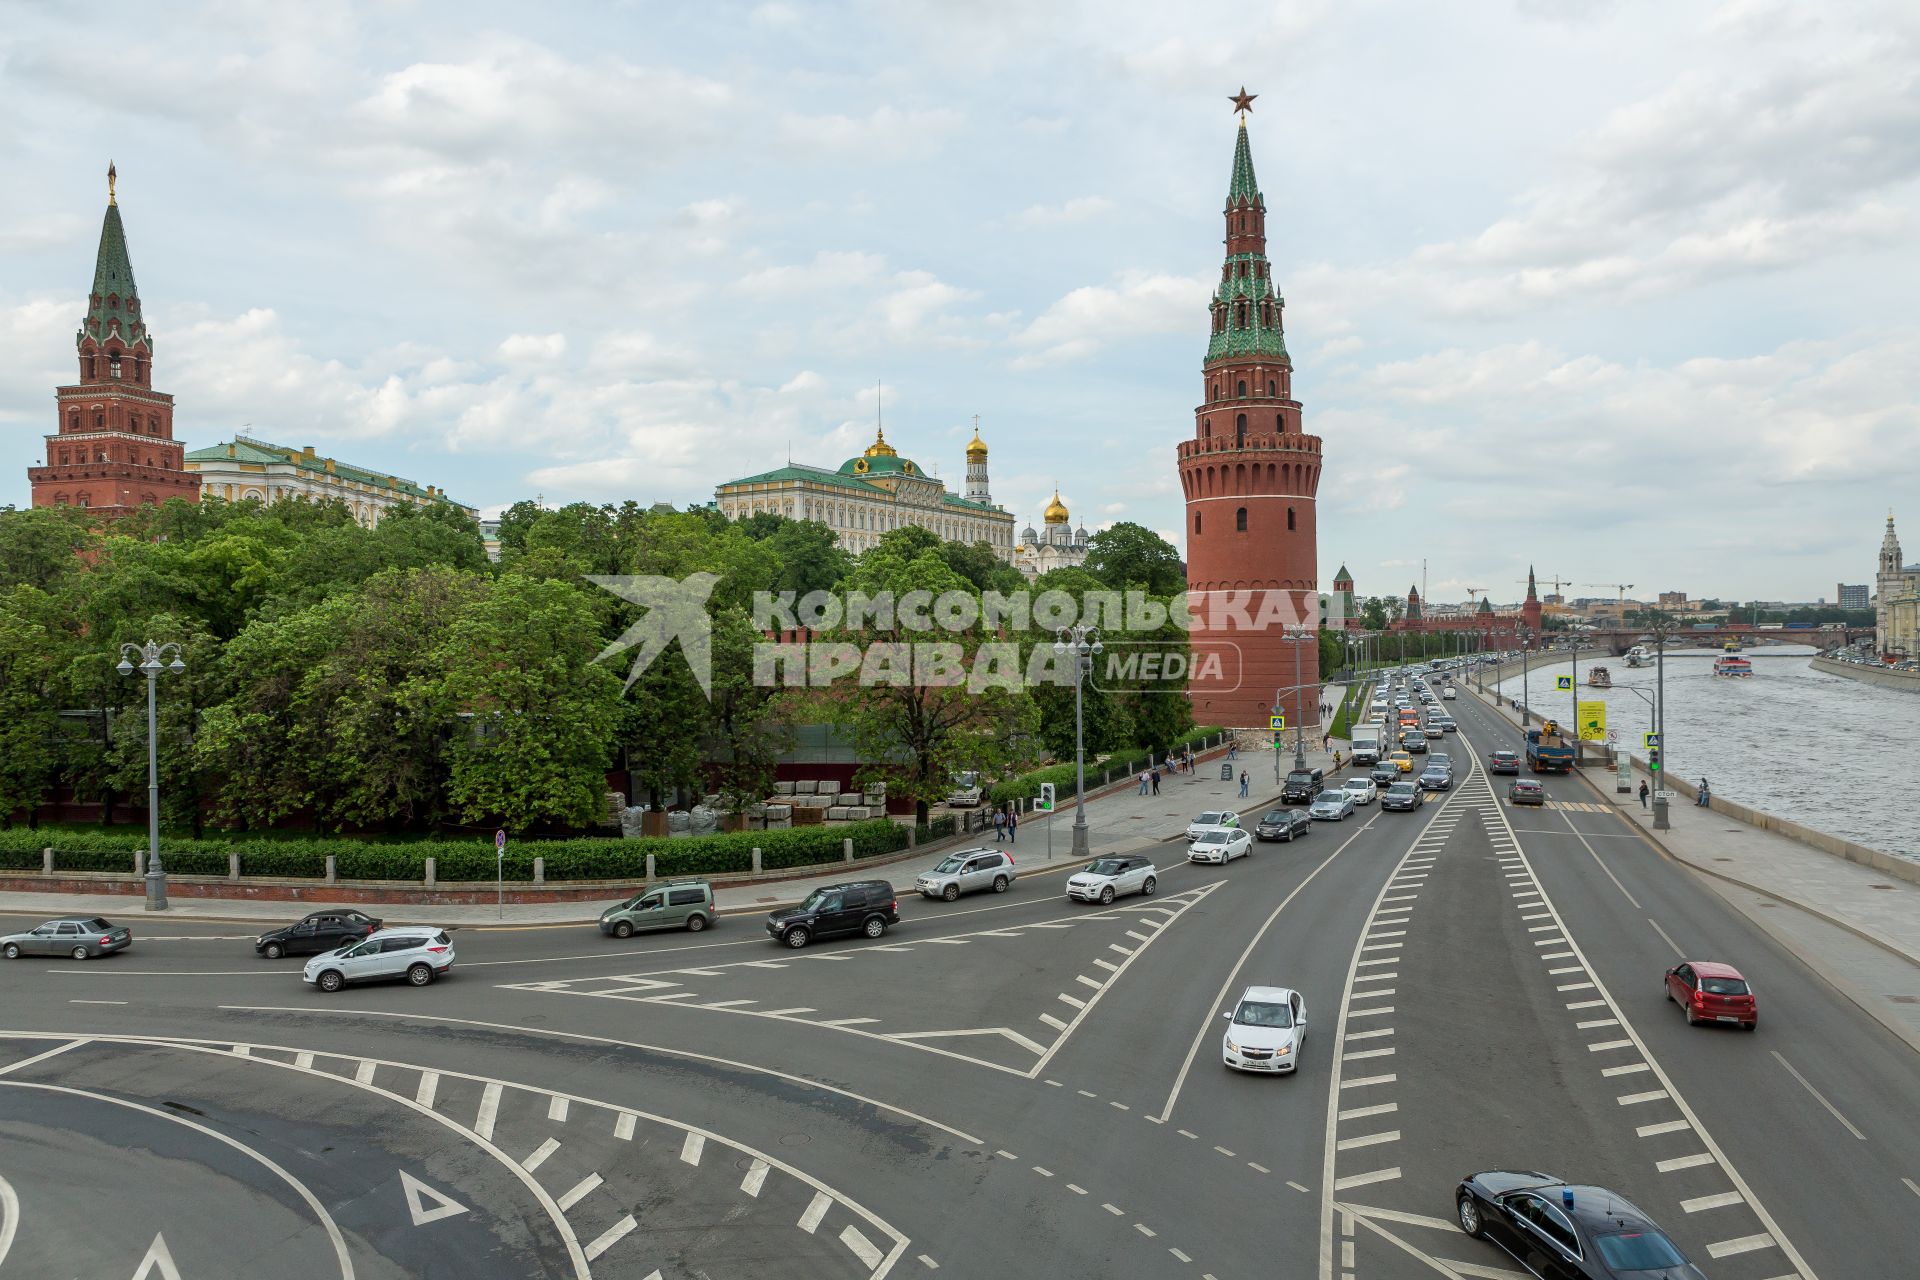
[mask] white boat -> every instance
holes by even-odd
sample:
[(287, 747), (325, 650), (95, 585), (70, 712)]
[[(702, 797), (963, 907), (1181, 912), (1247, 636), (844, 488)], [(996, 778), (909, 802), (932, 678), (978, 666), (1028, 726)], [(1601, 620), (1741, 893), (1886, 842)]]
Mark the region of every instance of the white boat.
[(1625, 665), (1630, 668), (1637, 668), (1651, 664), (1654, 660), (1652, 655), (1644, 645), (1634, 645), (1624, 656)]
[(1723, 676), (1743, 678), (1753, 675), (1751, 662), (1745, 658), (1730, 655), (1716, 658), (1713, 667), (1713, 675), (1717, 677)]

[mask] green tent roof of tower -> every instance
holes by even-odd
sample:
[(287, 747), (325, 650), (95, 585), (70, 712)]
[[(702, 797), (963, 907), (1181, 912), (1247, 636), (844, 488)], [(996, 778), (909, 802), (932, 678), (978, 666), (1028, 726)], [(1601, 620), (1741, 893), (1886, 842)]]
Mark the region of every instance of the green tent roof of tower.
[(1335, 583), (1344, 581), (1351, 582), (1353, 577), (1343, 562), (1334, 578)]
[(1251, 154), (1247, 128), (1243, 118), (1238, 129), (1232, 176), (1228, 199), (1230, 204), (1243, 199), (1251, 203), (1260, 204), (1261, 200)]
[(118, 204), (110, 202), (105, 213), (96, 258), (96, 267), (87, 316), (76, 339), (77, 346), (90, 336), (97, 342), (104, 342), (116, 325), (123, 341), (130, 345), (148, 339), (138, 305), (138, 295)]

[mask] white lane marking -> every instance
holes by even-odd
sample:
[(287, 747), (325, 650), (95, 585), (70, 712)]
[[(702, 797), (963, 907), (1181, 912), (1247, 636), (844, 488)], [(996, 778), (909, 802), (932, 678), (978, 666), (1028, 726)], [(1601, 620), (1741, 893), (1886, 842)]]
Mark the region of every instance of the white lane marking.
[(1590, 999), (1574, 1002), (1569, 1002), (1565, 1006), (1569, 1011), (1606, 1006), (1607, 1001), (1599, 999)]
[(832, 1202), (830, 1197), (824, 1192), (816, 1192), (796, 1224), (805, 1232), (811, 1234), (815, 1232)]
[(1341, 1054), (1341, 1061), (1353, 1061), (1380, 1057), (1391, 1056), (1396, 1052), (1393, 1047), (1386, 1048), (1349, 1052)]
[(1351, 1033), (1344, 1038), (1348, 1041), (1352, 1041), (1383, 1038), (1394, 1033), (1392, 1028), (1383, 1028)]
[(1143, 934), (1132, 930), (1128, 930), (1125, 935), (1143, 943), (1151, 941), (1151, 935)]
[(549, 1137), (537, 1148), (520, 1162), (529, 1173), (537, 1170), (561, 1145), (558, 1140)]
[(754, 961), (741, 962), (740, 967), (751, 967), (761, 969), (771, 969), (775, 970), (787, 968), (789, 962), (779, 961), (760, 960)]
[(85, 1039), (74, 1039), (48, 1050), (17, 1061), (0, 1068), (0, 1075), (5, 1075), (22, 1068), (33, 1065), (64, 1053), (89, 1042)]
[[(1392, 1014), (1396, 1012), (1396, 1006), (1385, 1006), (1351, 1009), (1347, 1012), (1349, 1019), (1370, 1016)], [(1350, 1035), (1349, 1039), (1359, 1038)]]
[(1010, 1161), (1017, 1161), (1018, 1157), (1013, 1153), (1004, 1149), (1000, 1149), (995, 1152), (997, 1156)]
[(855, 1226), (848, 1224), (841, 1232), (839, 1238), (870, 1272), (876, 1267), (885, 1255), (874, 1245)]
[(1047, 1178), (1051, 1178), (1055, 1176), (1053, 1172), (1038, 1165), (1031, 1166), (1033, 1172), (1040, 1176)]
[(1076, 975), (1075, 980), (1083, 985), (1097, 991), (1101, 989), (1102, 985), (1100, 981), (1081, 975)]
[(1116, 1101), (1110, 1101), (1109, 1106), (1122, 1111), (1130, 1111), (1130, 1107), (1126, 1104)]
[(1586, 1046), (1590, 1052), (1601, 1052), (1624, 1048), (1634, 1048), (1634, 1041), (1627, 1039), (1620, 1039), (1601, 1042), (1591, 1043)]
[(68, 1003), (92, 1005), (125, 1005), (129, 1001), (121, 1000), (87, 999), (70, 999)]
[(1738, 1192), (1730, 1191), (1683, 1200), (1680, 1207), (1685, 1212), (1690, 1214), (1716, 1208), (1727, 1207), (1744, 1203), (1744, 1199)]
[(422, 1073), (416, 1090), (415, 1099), (416, 1104), (423, 1108), (430, 1109), (434, 1106), (439, 1077), (435, 1072), (427, 1071)]
[(1648, 917), (1647, 922), (1669, 946), (1677, 957), (1684, 958), (1685, 953), (1671, 937), (1652, 919)]
[(1192, 1263), (1191, 1257), (1176, 1247), (1169, 1247), (1169, 1253), (1179, 1261), (1183, 1263)]
[(1100, 967), (1109, 972), (1118, 972), (1119, 966), (1099, 958), (1095, 958), (1092, 962), (1094, 965)]
[(1665, 1173), (1709, 1165), (1715, 1163), (1714, 1156), (1703, 1152), (1656, 1162), (1655, 1167), (1657, 1172)]
[(1552, 967), (1547, 972), (1549, 976), (1560, 976), (1568, 974), (1585, 972), (1584, 967), (1579, 965)]
[(1133, 1225), (1136, 1231), (1140, 1232), (1143, 1236), (1151, 1238), (1155, 1237), (1156, 1233), (1151, 1229), (1141, 1223), (1133, 1223)]
[(1118, 944), (1108, 944), (1108, 950), (1120, 954), (1124, 956), (1133, 954), (1135, 948), (1126, 947)]
[(368, 1085), (372, 1083), (376, 1074), (377, 1063), (371, 1060), (362, 1060), (356, 1070), (354, 1078), (356, 1083), (362, 1085)]
[(801, 1015), (816, 1012), (817, 1008), (801, 1006), (765, 1011), (766, 1016), (773, 1017), (797, 1017)]
[(1565, 992), (1595, 989), (1595, 983), (1589, 981), (1558, 985), (1556, 991)]
[(564, 1213), (602, 1184), (602, 1177), (597, 1172), (587, 1176), (558, 1198), (556, 1202)]
[(1069, 1183), (1065, 1186), (1069, 1191), (1079, 1195), (1086, 1195), (1089, 1193), (1083, 1188), (1074, 1183)]
[[(1401, 957), (1386, 957), (1384, 958), (1372, 958), (1359, 960), (1356, 968), (1397, 964), (1401, 961)], [(1354, 981), (1362, 980), (1364, 976), (1356, 973)]]
[(1770, 1051), (1772, 1056), (1841, 1124), (1858, 1140), (1865, 1140), (1865, 1135), (1859, 1130), (1821, 1093), (1777, 1051)]
[(1544, 953), (1537, 958), (1544, 960), (1555, 960), (1566, 959), (1575, 957), (1575, 953), (1568, 951), (1554, 952)]
[(569, 1099), (561, 1095), (556, 1095), (550, 1098), (548, 1108), (548, 1119), (553, 1122), (560, 1123), (566, 1122), (569, 1114)]
[(615, 1128), (615, 1136), (617, 1140), (631, 1141), (635, 1128), (636, 1117), (634, 1113), (626, 1112), (621, 1112), (616, 1119)]
[(946, 945), (968, 945), (969, 940), (962, 938), (937, 938), (924, 940), (930, 943)]
[(1615, 1077), (1646, 1072), (1652, 1068), (1646, 1063), (1642, 1062), (1606, 1068), (1602, 1072), (1603, 1077)]
[(1235, 1152), (1221, 1146), (1216, 1145), (1213, 1149), (1218, 1153), (1229, 1158), (1237, 1158)]
[(1038, 1019), (1058, 1030), (1065, 1031), (1068, 1025), (1065, 1021), (1045, 1012), (1038, 1015)]
[(1691, 1127), (1686, 1120), (1673, 1120), (1640, 1126), (1636, 1130), (1636, 1135), (1643, 1138), (1687, 1130)]
[[(1355, 983), (1372, 981), (1397, 979), (1399, 975), (1396, 971), (1374, 973), (1356, 974), (1353, 979)], [(1369, 994), (1356, 992), (1355, 995)]]
[(830, 1027), (846, 1027), (874, 1023), (880, 1020), (869, 1017), (850, 1017), (850, 1018), (822, 1021), (818, 1025)]
[(1399, 1141), (1402, 1133), (1398, 1130), (1391, 1130), (1340, 1140), (1336, 1145), (1337, 1150), (1350, 1150), (1375, 1145)]
[(1101, 1207), (1114, 1216), (1125, 1216), (1122, 1210), (1110, 1203), (1103, 1203)]
[(1355, 1187), (1399, 1179), (1402, 1171), (1397, 1167), (1379, 1170), (1337, 1178), (1334, 1183), (1334, 1191), (1340, 1191)]
[(688, 1132), (685, 1136), (679, 1158), (681, 1162), (696, 1167), (700, 1162), (705, 1143), (705, 1139), (700, 1134), (693, 1132)]
[(1057, 997), (1058, 1000), (1083, 1011), (1086, 1008), (1088, 1003), (1070, 995), (1061, 992)]
[(1668, 1098), (1668, 1092), (1665, 1088), (1618, 1096), (1616, 1100), (1620, 1106), (1633, 1105)]
[(632, 1215), (628, 1213), (591, 1242), (585, 1246), (585, 1254), (589, 1262), (595, 1260), (620, 1240), (635, 1229), (637, 1224)]
[(1773, 1236), (1767, 1233), (1760, 1233), (1709, 1244), (1707, 1250), (1710, 1257), (1718, 1259), (1776, 1246), (1776, 1242)]
[(1340, 1089), (1367, 1087), (1375, 1085), (1394, 1083), (1397, 1079), (1397, 1073), (1388, 1073), (1380, 1075), (1342, 1079), (1339, 1085)]
[(483, 1139), (490, 1141), (496, 1119), (503, 1088), (498, 1082), (489, 1082), (483, 1090), (473, 1130)]
[(1338, 1114), (1339, 1120), (1343, 1121), (1377, 1115), (1395, 1113), (1398, 1109), (1397, 1103), (1393, 1102), (1341, 1110)]
[(770, 1165), (763, 1159), (753, 1158), (740, 1185), (740, 1190), (749, 1196), (757, 1198), (764, 1184)]
[(699, 1007), (712, 1010), (721, 1010), (742, 1007), (758, 1003), (755, 999), (733, 999), (724, 1001), (705, 1003)]
[(683, 969), (669, 970), (668, 972), (686, 975), (705, 977), (713, 977), (724, 976), (722, 970), (712, 969), (684, 968)]

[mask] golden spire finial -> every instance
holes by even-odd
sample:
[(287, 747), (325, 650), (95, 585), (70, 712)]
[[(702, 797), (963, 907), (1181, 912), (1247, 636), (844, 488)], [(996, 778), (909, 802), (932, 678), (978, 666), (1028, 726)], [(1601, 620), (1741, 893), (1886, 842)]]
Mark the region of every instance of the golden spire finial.
[(109, 168), (107, 173), (109, 190), (109, 206), (117, 205), (117, 198), (115, 193), (116, 173), (114, 164), (110, 158)]

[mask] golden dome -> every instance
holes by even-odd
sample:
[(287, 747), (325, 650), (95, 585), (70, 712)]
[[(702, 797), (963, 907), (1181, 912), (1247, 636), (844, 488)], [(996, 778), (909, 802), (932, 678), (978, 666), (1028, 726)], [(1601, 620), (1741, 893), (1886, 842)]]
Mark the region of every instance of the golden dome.
[(883, 428), (877, 430), (877, 435), (875, 443), (869, 446), (865, 452), (865, 457), (888, 456), (897, 456), (897, 451), (885, 441)]
[(1044, 523), (1048, 525), (1066, 525), (1069, 520), (1069, 510), (1061, 501), (1057, 488), (1052, 500), (1045, 509), (1043, 515)]
[(966, 457), (969, 462), (984, 461), (988, 458), (988, 448), (980, 437), (977, 424), (973, 438), (966, 448)]

